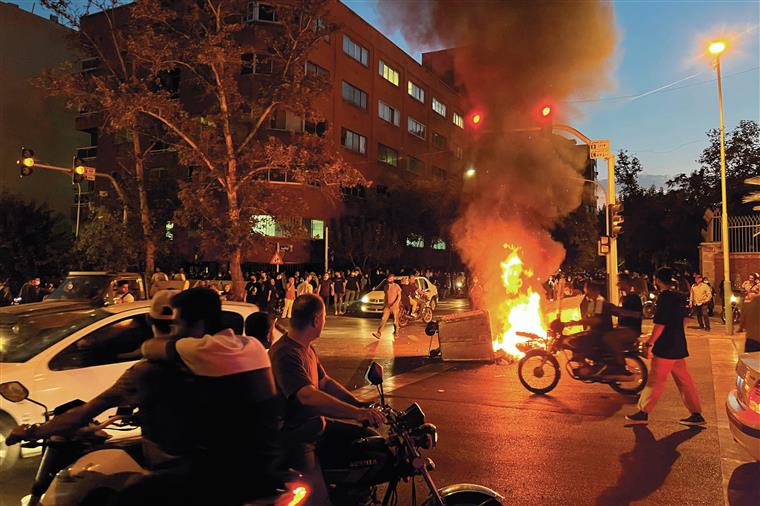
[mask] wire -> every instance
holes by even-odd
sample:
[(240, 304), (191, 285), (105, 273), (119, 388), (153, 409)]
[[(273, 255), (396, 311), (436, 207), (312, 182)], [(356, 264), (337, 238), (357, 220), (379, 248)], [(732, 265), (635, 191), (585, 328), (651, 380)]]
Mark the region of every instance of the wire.
[[(626, 95), (610, 97), (604, 97), (596, 99), (584, 99), (563, 101), (566, 103), (589, 103), (615, 101), (631, 101), (658, 93), (680, 90), (709, 83), (716, 82), (717, 78), (710, 79), (675, 87), (673, 86), (679, 83), (688, 80), (703, 74), (702, 72), (687, 77), (674, 82), (649, 91), (633, 95)], [(760, 66), (756, 66), (740, 71), (723, 75), (723, 79), (743, 74), (757, 70)]]

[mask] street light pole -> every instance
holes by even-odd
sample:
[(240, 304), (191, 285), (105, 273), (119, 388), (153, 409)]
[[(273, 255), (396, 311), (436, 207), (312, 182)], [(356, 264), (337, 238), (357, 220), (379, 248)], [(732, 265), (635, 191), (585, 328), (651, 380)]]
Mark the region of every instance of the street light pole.
[(720, 56), (727, 46), (721, 40), (709, 44), (708, 51), (715, 56), (715, 67), (717, 79), (719, 114), (720, 155), (721, 177), (721, 236), (723, 259), (724, 291), (723, 309), (725, 317), (726, 333), (733, 336), (733, 313), (731, 303), (732, 292), (730, 274), (730, 257), (728, 229), (727, 192), (725, 150), (725, 133), (722, 86), (720, 62)]

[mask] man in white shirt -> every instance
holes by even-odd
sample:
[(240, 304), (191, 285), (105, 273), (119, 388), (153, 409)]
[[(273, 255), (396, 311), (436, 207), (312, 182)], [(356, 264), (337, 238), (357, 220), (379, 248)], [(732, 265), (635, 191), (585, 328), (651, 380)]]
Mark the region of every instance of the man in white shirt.
[(703, 277), (698, 274), (695, 277), (695, 281), (690, 290), (690, 307), (694, 308), (700, 329), (710, 331), (710, 324), (708, 310), (708, 305), (712, 297), (712, 289), (710, 286), (703, 282)]

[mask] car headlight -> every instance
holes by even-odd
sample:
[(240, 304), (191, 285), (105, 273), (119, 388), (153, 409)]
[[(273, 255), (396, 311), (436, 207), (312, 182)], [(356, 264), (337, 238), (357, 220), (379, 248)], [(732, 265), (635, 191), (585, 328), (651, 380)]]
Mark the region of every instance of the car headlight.
[(361, 297), (360, 301), (363, 303), (368, 303), (369, 301), (369, 295), (365, 295)]

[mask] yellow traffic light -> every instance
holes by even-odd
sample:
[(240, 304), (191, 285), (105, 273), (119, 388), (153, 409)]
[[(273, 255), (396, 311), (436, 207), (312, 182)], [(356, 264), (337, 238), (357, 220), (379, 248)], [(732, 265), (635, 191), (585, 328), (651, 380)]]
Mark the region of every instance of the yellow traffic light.
[(34, 154), (34, 150), (21, 147), (21, 158), (17, 162), (20, 166), (20, 177), (24, 177), (28, 176), (32, 174), (35, 163)]

